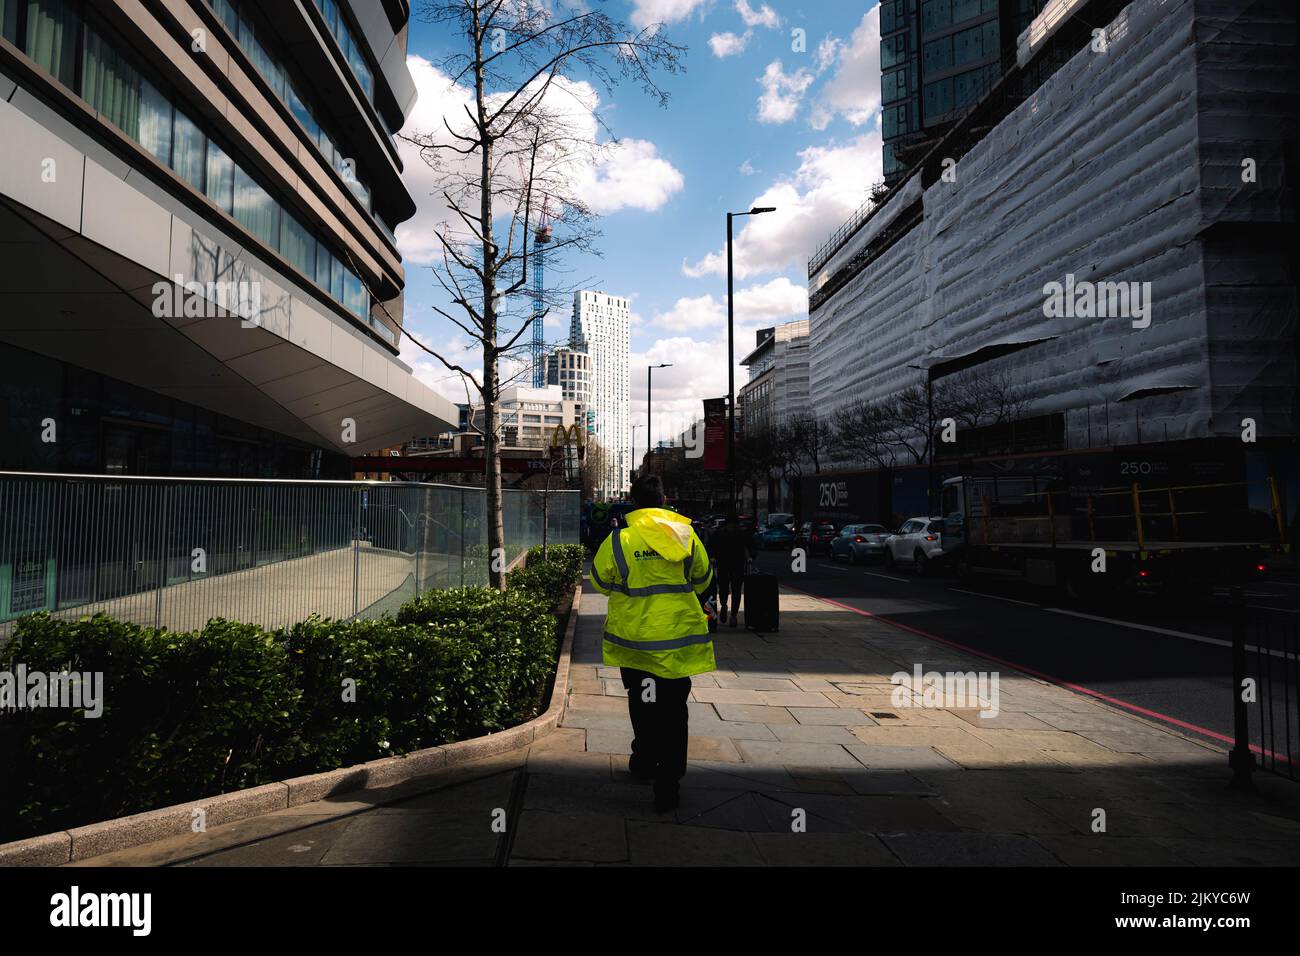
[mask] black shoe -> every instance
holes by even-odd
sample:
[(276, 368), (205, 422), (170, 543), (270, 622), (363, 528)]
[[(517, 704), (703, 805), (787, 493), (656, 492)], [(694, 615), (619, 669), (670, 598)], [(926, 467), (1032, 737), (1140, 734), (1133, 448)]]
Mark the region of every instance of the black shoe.
[(676, 810), (680, 804), (680, 797), (678, 788), (675, 784), (671, 789), (666, 788), (662, 789), (656, 787), (653, 808), (655, 813), (664, 814)]

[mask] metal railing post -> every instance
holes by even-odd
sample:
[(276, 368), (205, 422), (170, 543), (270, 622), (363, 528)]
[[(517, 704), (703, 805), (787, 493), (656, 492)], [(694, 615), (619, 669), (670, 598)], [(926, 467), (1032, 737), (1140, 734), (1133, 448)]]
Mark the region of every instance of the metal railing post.
[(354, 603), (353, 618), (359, 613), (359, 551), (362, 503), (365, 493), (365, 486), (354, 490), (355, 507), (354, 512), (354, 524), (352, 532), (352, 541), (354, 554), (353, 575), (353, 589)]
[(1140, 553), (1145, 551), (1145, 536), (1143, 527), (1140, 500), (1140, 491), (1138, 483), (1134, 482), (1131, 489), (1136, 533), (1136, 539)]
[(1249, 746), (1249, 720), (1246, 702), (1243, 697), (1243, 687), (1246, 677), (1245, 651), (1246, 611), (1244, 588), (1238, 584), (1230, 589), (1230, 597), (1232, 620), (1232, 652), (1234, 745), (1229, 755), (1229, 765), (1233, 772), (1230, 787), (1251, 792), (1255, 789), (1251, 776), (1255, 765), (1255, 760)]
[(161, 493), (163, 501), (162, 508), (162, 525), (160, 541), (160, 569), (156, 595), (154, 628), (162, 627), (162, 614), (163, 594), (168, 578), (168, 535), (171, 500), (170, 487), (163, 485), (158, 489)]

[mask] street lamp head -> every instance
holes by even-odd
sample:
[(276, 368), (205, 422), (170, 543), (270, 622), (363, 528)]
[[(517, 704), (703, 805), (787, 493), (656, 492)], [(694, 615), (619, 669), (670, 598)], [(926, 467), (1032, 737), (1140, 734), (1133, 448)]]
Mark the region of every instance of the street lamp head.
[(661, 364), (650, 367), (654, 368), (660, 368), (673, 367), (672, 363), (663, 363)]
[(755, 215), (768, 213), (777, 211), (775, 207), (753, 207), (748, 214)]

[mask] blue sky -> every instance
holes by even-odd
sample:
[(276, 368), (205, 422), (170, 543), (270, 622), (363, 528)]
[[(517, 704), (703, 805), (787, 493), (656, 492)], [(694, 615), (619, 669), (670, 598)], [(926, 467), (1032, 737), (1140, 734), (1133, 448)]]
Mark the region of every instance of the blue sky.
[[(674, 437), (701, 413), (700, 400), (726, 393), (725, 214), (759, 204), (779, 207), (776, 214), (737, 221), (737, 361), (752, 347), (755, 329), (807, 316), (806, 261), (810, 254), (863, 200), (880, 173), (878, 22), (876, 3), (841, 0), (796, 3), (772, 0), (610, 0), (602, 6), (612, 16), (640, 26), (662, 22), (670, 40), (688, 47), (684, 73), (662, 78), (671, 102), (663, 109), (630, 84), (600, 94), (596, 109), (621, 142), (608, 158), (581, 177), (583, 197), (601, 212), (600, 256), (570, 255), (563, 261), (564, 282), (592, 278), (588, 286), (633, 300), (630, 421), (645, 421), (645, 364), (674, 363), (655, 374), (655, 440)], [(465, 335), (431, 309), (446, 300), (428, 268), (434, 227), (447, 213), (431, 195), (430, 174), (409, 146), (404, 152), (406, 177), (421, 211), (397, 232), (407, 265), (406, 326), (423, 341), (476, 369), (480, 361), (463, 350)], [(458, 40), (446, 29), (412, 21), (409, 54), (421, 97), (406, 129), (429, 132), (460, 110), (458, 94), (437, 67)], [(464, 401), (464, 388), (444, 368), (405, 342), (402, 356), (423, 380), (450, 398)], [(548, 317), (547, 341), (563, 339), (570, 321), (567, 308)], [(737, 389), (746, 378), (737, 368)], [(644, 427), (636, 441), (644, 448)]]

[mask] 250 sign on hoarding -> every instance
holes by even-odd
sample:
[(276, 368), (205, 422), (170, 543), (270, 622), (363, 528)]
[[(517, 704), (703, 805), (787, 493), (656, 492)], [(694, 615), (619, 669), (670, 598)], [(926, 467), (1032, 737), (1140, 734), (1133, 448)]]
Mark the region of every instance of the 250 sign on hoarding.
[(847, 482), (841, 481), (839, 482), (824, 482), (819, 484), (819, 507), (828, 508), (848, 508), (849, 500)]

